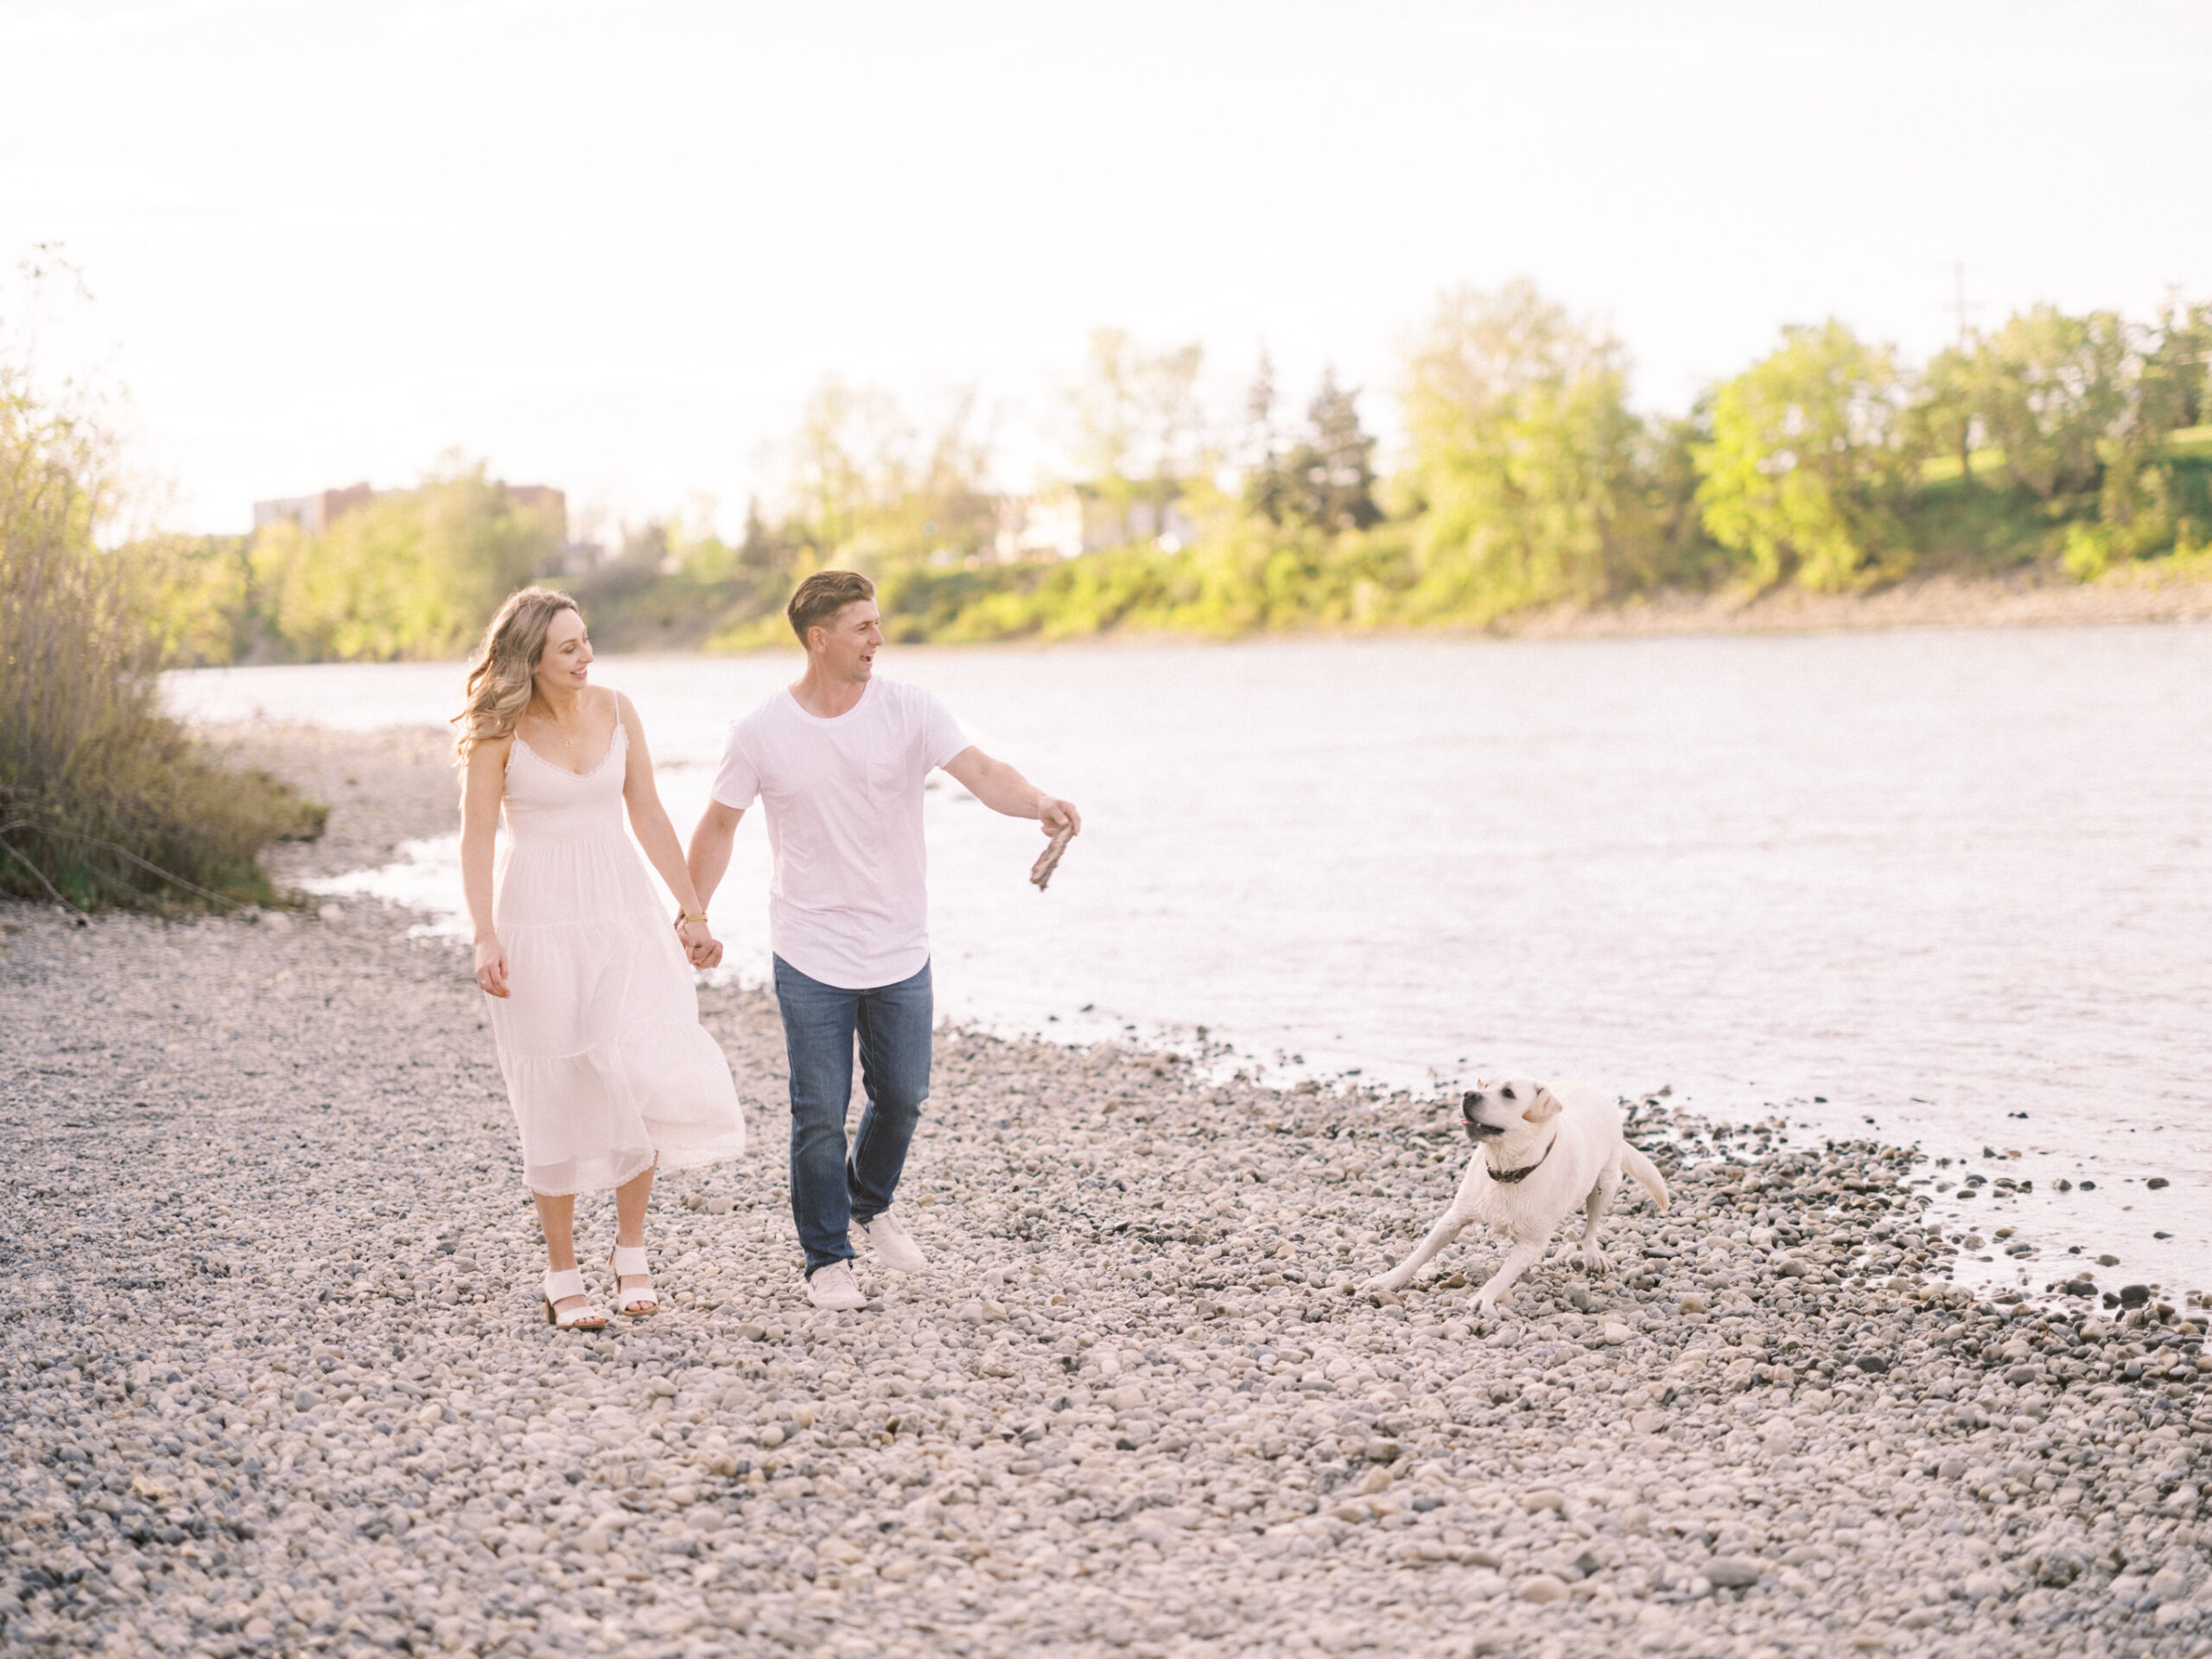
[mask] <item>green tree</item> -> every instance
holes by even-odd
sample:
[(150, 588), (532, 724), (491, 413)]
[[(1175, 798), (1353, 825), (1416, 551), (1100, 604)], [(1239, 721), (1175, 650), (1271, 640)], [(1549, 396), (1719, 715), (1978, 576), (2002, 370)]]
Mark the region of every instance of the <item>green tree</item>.
[(2212, 308), (2167, 304), (2154, 325), (2130, 332), (2123, 409), (2098, 440), (2099, 475), (2094, 518), (2078, 518), (2066, 529), (2063, 561), (2073, 574), (2088, 580), (2113, 563), (2170, 551), (2192, 552), (2212, 542), (2212, 469), (2201, 454), (2175, 454), (2169, 442), (2174, 434), (2202, 424), (2208, 413), (2208, 364), (2212, 364)]
[(2100, 482), (2106, 444), (2121, 435), (2130, 413), (2133, 355), (2127, 329), (2117, 314), (2107, 310), (2073, 317), (2044, 304), (2011, 317), (1997, 333), (1975, 344), (1969, 385), (1974, 410), (1991, 444), (2002, 451), (2005, 473), (2020, 487), (2045, 502), (2094, 491)]
[(1243, 463), (1245, 475), (1244, 505), (1248, 514), (1276, 524), (1281, 524), (1292, 511), (1293, 484), (1281, 452), (1281, 440), (1274, 417), (1276, 396), (1272, 358), (1263, 345), (1252, 383), (1247, 392)]
[(1277, 522), (1287, 518), (1327, 531), (1366, 530), (1383, 517), (1375, 500), (1374, 438), (1362, 429), (1357, 409), (1357, 393), (1338, 387), (1332, 371), (1326, 370), (1308, 410), (1308, 435), (1293, 448), (1281, 468), (1285, 484)]
[(784, 493), (787, 504), (785, 531), (811, 551), (810, 565), (821, 569), (851, 546), (865, 524), (905, 490), (904, 453), (912, 438), (912, 430), (891, 396), (879, 388), (851, 385), (832, 375), (821, 381), (810, 396), (789, 445)]
[(257, 578), (275, 595), (278, 631), (297, 653), (317, 659), (384, 660), (451, 657), (464, 652), (506, 594), (547, 569), (562, 538), (562, 529), (520, 505), (477, 464), (435, 475), (414, 491), (385, 493), (340, 518), (318, 537), (302, 537), (289, 524), (264, 530), (256, 542)]
[(1203, 364), (1203, 347), (1196, 342), (1157, 351), (1143, 348), (1121, 328), (1100, 328), (1091, 334), (1086, 372), (1073, 397), (1078, 431), (1077, 461), (1091, 486), (1119, 506), (1145, 497), (1153, 504), (1153, 524), (1158, 526), (1187, 481), (1206, 467), (1205, 421), (1197, 387)]
[(1652, 525), (1639, 472), (1643, 426), (1625, 404), (1625, 355), (1611, 334), (1578, 321), (1523, 279), (1494, 290), (1452, 290), (1408, 354), (1402, 401), (1413, 462), (1400, 484), (1419, 517), (1413, 542), (1419, 577), (1407, 603), (1415, 614), (1458, 615), (1477, 621), (1531, 604), (1592, 601), (1628, 586), (1631, 572), (1647, 562)]
[(255, 577), (251, 539), (241, 536), (156, 535), (119, 549), (118, 558), (139, 591), (142, 610), (163, 664), (173, 666), (227, 665), (271, 654), (274, 625)]
[(2186, 305), (2170, 300), (2161, 309), (2142, 355), (2138, 392), (2143, 429), (2160, 436), (2212, 423), (2212, 305)]
[(1637, 470), (1643, 493), (1644, 511), (1636, 536), (1622, 539), (1624, 585), (1634, 590), (1675, 585), (1704, 589), (1726, 578), (1726, 557), (1706, 530), (1696, 494), (1700, 481), (1695, 460), (1699, 449), (1711, 440), (1713, 423), (1710, 394), (1701, 396), (1684, 416), (1647, 422)]
[(1973, 452), (1988, 441), (1980, 410), (1980, 374), (1974, 346), (1969, 342), (1940, 351), (1920, 375), (1919, 393), (1908, 410), (1915, 447), (1928, 453), (1956, 458), (1962, 484), (1971, 486), (1974, 482)]
[(1785, 328), (1783, 345), (1763, 361), (1719, 387), (1714, 398), (1713, 440), (1695, 451), (1704, 524), (1716, 542), (1738, 556), (1743, 573), (1761, 588), (1790, 578), (1816, 590), (1849, 590), (1902, 572), (1911, 562), (1900, 512), (1915, 481), (1920, 453), (1910, 442), (1900, 378), (1891, 349), (1863, 343), (1842, 323)]
[[(817, 388), (790, 447), (785, 518), (772, 531), (755, 510), (735, 563), (749, 575), (752, 608), (766, 615), (772, 589), (817, 569), (842, 565), (875, 577), (888, 630), (899, 638), (915, 638), (917, 624), (901, 611), (911, 597), (903, 583), (918, 569), (964, 566), (976, 562), (997, 533), (997, 501), (987, 486), (991, 445), (980, 430), (973, 388), (959, 391), (923, 430), (888, 392), (830, 379)], [(726, 637), (753, 637), (741, 627)]]
[(740, 568), (757, 579), (783, 577), (790, 575), (798, 550), (794, 543), (770, 526), (761, 512), (758, 495), (749, 498), (745, 529), (735, 556)]

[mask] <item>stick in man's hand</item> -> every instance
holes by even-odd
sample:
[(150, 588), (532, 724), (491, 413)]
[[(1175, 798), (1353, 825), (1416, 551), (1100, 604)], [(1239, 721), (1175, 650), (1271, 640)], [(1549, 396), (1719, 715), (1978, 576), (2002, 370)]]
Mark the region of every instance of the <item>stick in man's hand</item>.
[(1047, 888), (1051, 878), (1066, 847), (1075, 833), (1075, 827), (1071, 823), (1064, 825), (1055, 831), (1046, 848), (1034, 862), (1028, 879), (1042, 892)]

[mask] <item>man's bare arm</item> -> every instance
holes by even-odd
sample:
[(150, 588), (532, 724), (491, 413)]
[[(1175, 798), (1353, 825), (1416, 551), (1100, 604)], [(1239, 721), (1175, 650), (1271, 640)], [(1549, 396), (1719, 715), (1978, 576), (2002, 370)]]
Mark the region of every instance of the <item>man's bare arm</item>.
[(734, 834), (745, 811), (711, 800), (695, 829), (688, 847), (687, 866), (702, 911), (709, 907), (714, 894), (727, 871), (732, 854)]
[(972, 745), (949, 761), (943, 768), (988, 807), (1006, 816), (1039, 820), (1048, 836), (1064, 828), (1078, 834), (1082, 826), (1079, 813), (1072, 803), (1054, 797), (1035, 786), (1012, 766), (991, 757)]

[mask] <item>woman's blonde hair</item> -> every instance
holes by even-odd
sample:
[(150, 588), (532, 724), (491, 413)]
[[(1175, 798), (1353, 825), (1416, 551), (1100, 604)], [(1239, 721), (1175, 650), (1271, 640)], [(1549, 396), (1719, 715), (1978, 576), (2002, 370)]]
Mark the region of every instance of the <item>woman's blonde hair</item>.
[(542, 657), (551, 621), (563, 611), (579, 611), (575, 601), (564, 593), (532, 587), (512, 593), (493, 619), (471, 658), (463, 710), (451, 721), (460, 727), (454, 750), (463, 760), (475, 744), (512, 735), (532, 695), (535, 672)]

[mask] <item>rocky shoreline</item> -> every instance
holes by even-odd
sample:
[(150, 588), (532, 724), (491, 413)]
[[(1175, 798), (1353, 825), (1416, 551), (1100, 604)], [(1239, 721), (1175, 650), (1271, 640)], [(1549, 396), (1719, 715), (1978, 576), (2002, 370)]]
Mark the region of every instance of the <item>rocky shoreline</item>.
[[(1446, 1107), (1402, 1095), (1271, 1090), (1221, 1074), (1211, 1056), (1014, 1043), (949, 1028), (902, 1204), (939, 1268), (907, 1281), (863, 1269), (868, 1311), (823, 1316), (804, 1304), (785, 1198), (779, 1033), (760, 993), (709, 989), (703, 1014), (730, 1056), (756, 1139), (744, 1160), (664, 1185), (651, 1228), (666, 1310), (594, 1339), (550, 1332), (535, 1301), (536, 1240), (487, 1033), (459, 954), (380, 906), (173, 922), (0, 909), (0, 1116), (13, 1146), (0, 1230), (14, 1294), (0, 1322), (2, 1649), (26, 1653), (1133, 1654), (2199, 1654), (2212, 1650), (2203, 1465), (2212, 1431), (2200, 1307), (1983, 1302), (1945, 1279), (1955, 1247), (1924, 1226), (1909, 1152), (1866, 1143), (1797, 1149), (1638, 1103), (1638, 1133), (1675, 1188), (1671, 1214), (1624, 1203), (1607, 1279), (1543, 1263), (1492, 1327), (1467, 1306), (1493, 1252), (1470, 1236), (1398, 1299), (1355, 1293), (1433, 1218), (1468, 1155)], [(246, 734), (234, 752), (307, 782), (339, 767), (331, 851), (297, 849), (291, 874), (443, 827), (451, 784), (402, 740)], [(605, 1244), (605, 1204), (587, 1205), (579, 1236)]]
[(2212, 620), (2212, 577), (2200, 563), (2177, 569), (2147, 564), (2124, 566), (2090, 583), (2033, 568), (2002, 575), (1939, 573), (1916, 575), (1865, 593), (1821, 594), (1788, 585), (1758, 593), (1663, 590), (1624, 602), (1535, 610), (1504, 618), (1487, 632), (1526, 638), (1616, 638), (1750, 632), (1803, 632), (1873, 629), (2078, 626)]

